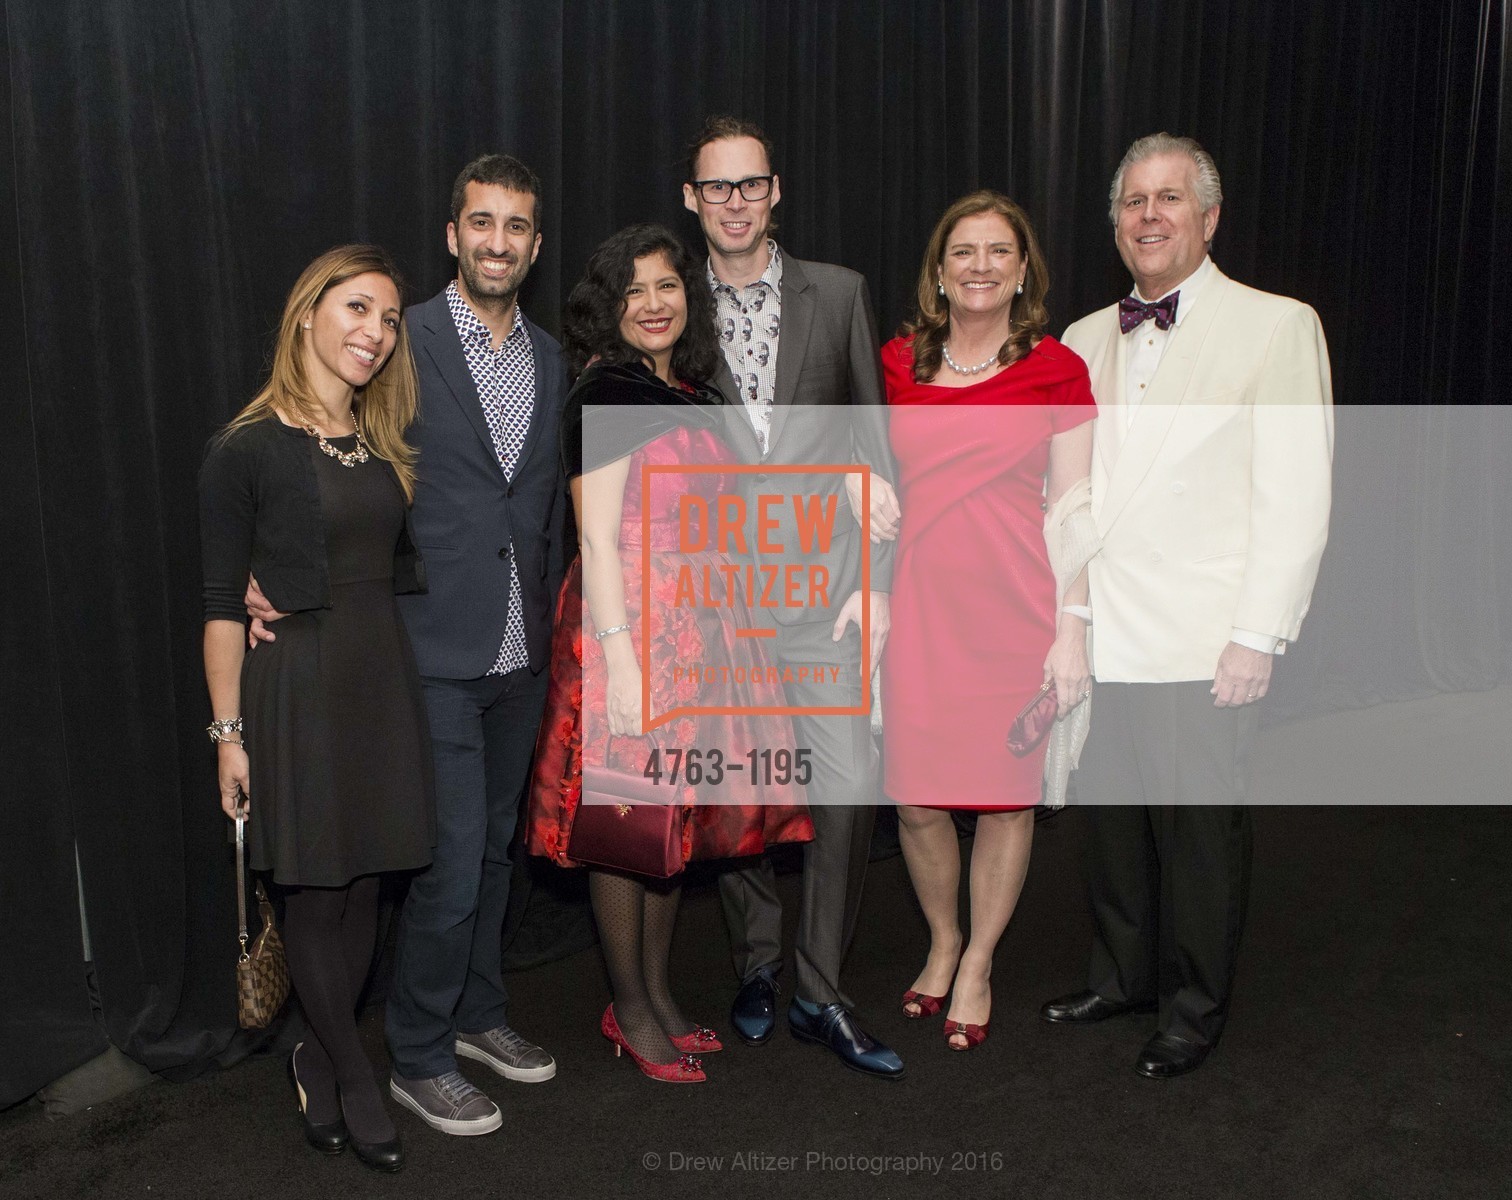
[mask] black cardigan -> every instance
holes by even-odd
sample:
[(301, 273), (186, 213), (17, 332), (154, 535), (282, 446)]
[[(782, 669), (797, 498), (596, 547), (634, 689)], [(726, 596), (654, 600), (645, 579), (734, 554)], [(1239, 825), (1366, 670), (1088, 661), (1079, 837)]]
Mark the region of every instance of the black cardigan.
[[(325, 537), (313, 459), (314, 441), (306, 432), (270, 418), (225, 436), (217, 434), (208, 444), (200, 476), (200, 504), (205, 620), (247, 620), (244, 600), (249, 574), (254, 575), (272, 607), (285, 613), (330, 607), (331, 599)], [(404, 526), (395, 546), (394, 589), (396, 593), (424, 592), (424, 566), (416, 549), (407, 505)], [(391, 464), (381, 463), (398, 491), (403, 492)]]

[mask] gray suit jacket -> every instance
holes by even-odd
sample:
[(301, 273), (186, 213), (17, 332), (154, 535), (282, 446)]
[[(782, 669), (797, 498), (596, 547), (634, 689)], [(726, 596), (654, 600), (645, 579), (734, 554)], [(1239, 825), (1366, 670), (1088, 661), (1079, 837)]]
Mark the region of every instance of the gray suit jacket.
[[(859, 273), (834, 265), (803, 261), (783, 255), (782, 314), (769, 452), (764, 458), (732, 373), (722, 357), (714, 383), (726, 403), (724, 436), (743, 463), (769, 466), (863, 464), (891, 483), (897, 482), (896, 464), (889, 447), (878, 341), (865, 280)], [(822, 564), (829, 576), (827, 609), (778, 607), (770, 612), (779, 626), (824, 620), (831, 622), (847, 597), (862, 585), (862, 556), (870, 542), (849, 509), (841, 473), (793, 474), (760, 472), (740, 474), (739, 489), (747, 505), (746, 537), (758, 564), (764, 557), (756, 547), (756, 496), (767, 494), (837, 497), (834, 536), (827, 549), (802, 550), (792, 503), (776, 508), (777, 530), (767, 538), (783, 542), (782, 563)], [(890, 592), (895, 543), (885, 542), (870, 547), (870, 589)]]

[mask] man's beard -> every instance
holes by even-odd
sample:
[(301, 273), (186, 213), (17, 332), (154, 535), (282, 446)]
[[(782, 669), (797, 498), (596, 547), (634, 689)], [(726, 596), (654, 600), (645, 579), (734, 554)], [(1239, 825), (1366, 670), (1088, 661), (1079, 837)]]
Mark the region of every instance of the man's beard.
[(529, 269), (529, 261), (522, 259), (517, 259), (509, 273), (501, 278), (487, 276), (479, 269), (473, 256), (459, 259), (459, 269), (470, 297), (479, 302), (485, 301), (506, 308), (513, 303)]

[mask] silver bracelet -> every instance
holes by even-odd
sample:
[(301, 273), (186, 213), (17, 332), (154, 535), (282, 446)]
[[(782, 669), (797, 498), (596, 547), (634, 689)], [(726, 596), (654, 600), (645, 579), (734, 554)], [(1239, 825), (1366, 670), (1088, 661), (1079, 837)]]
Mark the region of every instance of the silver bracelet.
[(627, 632), (631, 630), (631, 625), (627, 623), (616, 626), (596, 632), (594, 636), (596, 641), (601, 641), (608, 636), (621, 632)]
[(241, 716), (214, 720), (205, 730), (213, 744), (228, 740), (226, 734), (243, 732), (243, 721)]

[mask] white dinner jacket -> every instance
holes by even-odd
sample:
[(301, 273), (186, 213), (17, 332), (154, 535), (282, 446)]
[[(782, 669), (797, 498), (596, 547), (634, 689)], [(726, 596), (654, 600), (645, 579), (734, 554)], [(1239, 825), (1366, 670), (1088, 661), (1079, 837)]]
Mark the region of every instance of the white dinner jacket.
[(1125, 403), (1128, 336), (1120, 333), (1117, 303), (1078, 320), (1062, 339), (1087, 362), (1098, 409), (1091, 476), (1093, 512), (1104, 547), (1089, 567), (1094, 677), (1101, 681), (1170, 682), (1210, 679), (1235, 627), (1293, 642), (1308, 608), (1327, 534), (1331, 497), (1333, 418), (1329, 362), (1321, 324), (1312, 308), (1295, 300), (1261, 292), (1231, 280), (1215, 268), (1189, 315), (1173, 328), (1158, 368), (1131, 421)]

